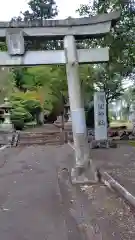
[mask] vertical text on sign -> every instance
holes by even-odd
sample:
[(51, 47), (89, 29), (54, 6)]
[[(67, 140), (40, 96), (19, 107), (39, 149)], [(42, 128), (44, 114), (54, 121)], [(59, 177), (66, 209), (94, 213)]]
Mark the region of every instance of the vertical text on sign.
[(107, 125), (106, 108), (106, 102), (105, 93), (103, 92), (96, 92), (94, 96), (94, 109), (95, 125), (95, 140), (99, 141), (100, 140), (107, 140)]

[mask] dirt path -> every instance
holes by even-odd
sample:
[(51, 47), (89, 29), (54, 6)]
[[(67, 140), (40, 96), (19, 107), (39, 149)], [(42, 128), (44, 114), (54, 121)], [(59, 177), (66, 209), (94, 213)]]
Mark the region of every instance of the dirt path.
[(53, 147), (29, 147), (21, 149), (8, 149), (7, 160), (4, 166), (0, 170), (0, 210), (1, 208), (0, 217), (0, 239), (5, 240), (54, 240), (80, 239), (78, 231), (76, 229), (75, 223), (70, 224), (70, 226), (66, 225), (60, 200), (57, 179), (56, 165), (55, 160), (58, 161), (57, 148)]
[[(57, 179), (57, 172), (59, 168), (68, 167), (73, 165), (73, 150), (67, 145), (64, 146), (56, 147), (33, 146), (20, 149), (19, 148), (6, 150), (5, 159), (5, 164), (1, 165), (0, 172), (0, 239), (5, 240), (66, 240), (81, 240), (80, 234), (78, 230), (76, 222), (72, 219), (69, 213), (71, 209), (64, 209), (67, 215), (63, 215), (64, 202), (62, 206)], [(135, 219), (134, 215), (125, 203), (113, 193), (109, 191), (103, 186), (95, 186), (87, 187), (86, 185), (81, 194), (78, 188), (76, 191), (76, 201), (79, 201), (81, 206), (88, 217), (88, 224), (92, 226), (95, 232), (100, 232), (103, 240), (135, 240), (135, 229), (134, 225)], [(110, 153), (104, 151), (102, 154), (97, 151), (91, 153), (97, 164), (108, 169), (112, 169), (111, 158), (106, 165), (105, 154)], [(0, 156), (0, 162), (3, 161), (3, 156)], [(95, 237), (90, 240), (97, 240)]]

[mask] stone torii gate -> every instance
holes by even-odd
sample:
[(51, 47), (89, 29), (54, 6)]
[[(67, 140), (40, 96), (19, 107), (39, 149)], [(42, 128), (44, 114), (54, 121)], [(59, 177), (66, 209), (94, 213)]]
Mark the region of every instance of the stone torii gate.
[[(111, 27), (115, 25), (120, 16), (120, 12), (113, 12), (89, 18), (88, 18), (84, 18), (60, 20), (43, 20), (42, 24), (41, 26), (41, 21), (19, 22), (0, 22), (0, 40), (6, 40), (8, 52), (0, 52), (0, 66), (30, 66), (50, 64), (66, 64), (67, 77), (69, 94), (71, 112), (74, 143), (76, 160), (76, 165), (72, 172), (72, 176), (75, 181), (95, 180), (96, 175), (92, 167), (92, 163), (90, 159), (90, 153), (87, 135), (84, 107), (81, 95), (81, 90), (78, 67), (79, 67), (79, 63), (94, 63), (109, 62), (109, 48), (85, 49), (76, 49), (75, 39), (84, 39), (89, 38), (102, 37), (111, 31)], [(55, 39), (64, 40), (64, 50), (42, 51), (25, 51), (24, 39), (34, 39), (38, 38), (42, 38), (51, 40)]]

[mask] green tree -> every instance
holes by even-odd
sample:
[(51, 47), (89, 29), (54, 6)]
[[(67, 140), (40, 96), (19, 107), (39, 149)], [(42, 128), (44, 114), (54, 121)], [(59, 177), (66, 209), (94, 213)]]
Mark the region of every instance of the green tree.
[[(68, 90), (65, 66), (55, 66), (51, 65), (53, 66), (46, 66), (30, 67), (26, 69), (21, 68), (23, 69), (18, 68), (14, 70), (18, 72), (14, 76), (18, 78), (15, 78), (16, 87), (21, 91), (25, 92), (30, 91), (40, 91), (40, 93), (39, 94), (43, 96), (44, 106), (45, 111), (50, 112), (54, 111), (53, 112), (56, 116), (60, 114), (63, 114), (64, 110), (64, 106), (68, 101)], [(86, 106), (92, 99), (93, 101), (93, 93), (94, 89), (93, 86), (94, 78), (90, 76), (94, 76), (95, 72), (94, 68), (88, 65), (80, 65), (79, 71), (80, 73), (81, 85), (82, 91), (84, 98), (84, 102)], [(21, 73), (20, 75), (20, 71), (21, 69)]]
[[(31, 68), (18, 67), (13, 69), (14, 80), (15, 84), (19, 91), (25, 92), (30, 91), (36, 90), (37, 91), (42, 88), (42, 93), (45, 97), (44, 106), (45, 109), (51, 111), (53, 108), (54, 102), (56, 102), (56, 97), (55, 99), (51, 97), (52, 91), (51, 84), (49, 84), (50, 79), (51, 75), (50, 73), (52, 68), (47, 67), (41, 68), (43, 67)], [(30, 0), (28, 3), (29, 10), (28, 10), (23, 13), (23, 11), (20, 16), (14, 18), (10, 21), (17, 21), (19, 22), (24, 20), (25, 21), (38, 21), (39, 26), (42, 26), (42, 23), (44, 19), (49, 19), (55, 17), (57, 14), (57, 8), (56, 4), (54, 0)], [(41, 50), (56, 49), (61, 49), (62, 43), (61, 45), (61, 41), (57, 42), (58, 41), (49, 41), (47, 40), (37, 39), (33, 41), (29, 40), (25, 43), (26, 51), (29, 50), (36, 50), (40, 49)]]
[(27, 111), (28, 112), (30, 113), (32, 117), (36, 119), (38, 126), (40, 123), (40, 121), (39, 116), (42, 110), (42, 108), (40, 102), (41, 101), (34, 99), (36, 100), (30, 99), (32, 100), (24, 100), (23, 103), (24, 107)]
[(6, 42), (0, 42), (0, 51), (7, 51), (7, 47), (5, 43)]
[(56, 4), (55, 0), (30, 0), (28, 3), (28, 8), (31, 10), (26, 10), (25, 12), (21, 12), (21, 15), (17, 17), (14, 17), (10, 20), (13, 21), (17, 21), (19, 22), (24, 20), (25, 21), (31, 21), (36, 20), (40, 21), (40, 25), (42, 25), (42, 21), (45, 19), (50, 19), (56, 16), (57, 16), (58, 13)]
[(113, 70), (107, 69), (111, 66), (109, 65), (103, 64), (101, 65), (96, 67), (95, 72), (95, 80), (94, 85), (95, 89), (99, 91), (99, 90), (103, 90), (105, 92), (106, 98), (106, 102), (107, 118), (108, 124), (109, 122), (109, 103), (113, 102), (112, 101), (117, 99), (120, 98), (120, 97), (124, 90), (123, 87), (122, 83), (122, 79), (123, 79), (121, 75), (112, 71)]
[(108, 46), (110, 49), (110, 60), (108, 64), (99, 64), (95, 69), (95, 82), (99, 89), (103, 89), (106, 93), (107, 107), (108, 110), (108, 103), (114, 99), (117, 99), (121, 95), (123, 91), (122, 86), (122, 82), (123, 78), (129, 76), (133, 73), (135, 65), (135, 44), (134, 46), (135, 38), (135, 18), (134, 20), (135, 9), (134, 5), (135, 1), (109, 0), (104, 1), (102, 0), (94, 0), (92, 6), (91, 3), (87, 5), (81, 5), (79, 10), (77, 10), (81, 16), (94, 16), (98, 14), (107, 13), (111, 11), (117, 10), (121, 10), (121, 18), (117, 25), (112, 30), (106, 37), (100, 39), (88, 40), (82, 43), (82, 46), (89, 47), (93, 47), (98, 46), (103, 47)]
[(126, 89), (124, 93), (121, 97), (122, 103), (123, 101), (122, 114), (125, 119), (126, 117), (126, 121), (129, 117), (130, 113), (131, 113), (133, 108), (135, 105), (135, 91), (134, 86), (129, 87), (128, 89)]
[(44, 97), (44, 106), (46, 110), (50, 110), (50, 109), (54, 111), (58, 114), (61, 112), (63, 112), (64, 106), (64, 105), (67, 101), (68, 97), (68, 93), (66, 76), (65, 67), (63, 66), (45, 66), (43, 67), (30, 68), (29, 67), (28, 72), (34, 76), (33, 78), (36, 83), (38, 83), (38, 88), (39, 86), (43, 89), (42, 90)]
[(25, 69), (24, 68), (20, 69), (16, 68), (14, 72), (16, 86), (20, 91), (25, 92), (30, 91), (30, 92), (34, 91), (42, 95), (43, 103), (45, 111), (49, 112), (53, 111), (57, 114), (60, 114), (60, 112), (63, 112), (64, 106), (64, 105), (67, 101), (68, 97), (67, 82), (66, 78), (65, 67), (63, 66), (41, 66), (37, 67), (33, 67)]
[[(38, 99), (38, 94), (35, 92), (24, 92), (26, 93), (21, 92), (17, 92), (13, 94), (12, 93), (11, 100), (10, 98), (12, 105), (12, 109), (13, 116), (15, 116), (17, 111), (17, 117), (18, 115), (17, 120), (19, 120), (19, 115), (20, 117), (20, 122), (21, 120), (21, 115), (23, 115), (24, 124), (25, 123), (36, 119), (38, 125), (39, 123), (40, 125), (40, 121), (39, 117), (42, 110), (42, 105), (40, 101), (40, 99)], [(16, 121), (16, 118), (14, 117), (15, 119)]]
[(103, 47), (107, 46), (110, 47), (110, 62), (111, 68), (115, 73), (119, 73), (121, 76), (126, 77), (133, 72), (133, 70), (135, 67), (135, 30), (134, 32), (135, 26), (135, 20), (134, 16), (135, 12), (135, 0), (124, 1), (120, 0), (105, 0), (107, 1), (99, 0), (94, 0), (92, 7), (90, 4), (86, 5), (81, 5), (80, 9), (78, 10), (81, 16), (93, 16), (98, 14), (107, 13), (112, 12), (110, 11), (120, 10), (121, 12), (121, 16), (120, 20), (112, 30), (109, 35), (99, 40), (89, 41), (87, 43), (93, 46), (98, 45)]
[[(50, 112), (53, 108), (57, 109), (58, 107), (63, 108), (62, 99), (63, 101), (63, 91), (62, 87), (64, 86), (61, 82), (63, 78), (62, 79), (58, 78), (60, 77), (60, 73), (64, 72), (56, 66), (57, 67), (51, 66), (49, 67), (24, 68), (23, 67), (15, 68), (13, 70), (15, 81), (16, 87), (21, 91), (25, 92), (34, 90), (37, 91), (42, 89), (42, 93), (44, 96), (44, 103), (43, 105), (45, 109), (46, 110)], [(46, 19), (50, 19), (56, 16), (58, 12), (57, 13), (57, 8), (56, 4), (54, 0), (31, 0), (27, 3), (30, 10), (21, 13), (21, 16), (12, 19), (12, 21), (33, 21), (38, 21), (39, 26), (42, 26), (43, 20)], [(26, 50), (38, 50), (38, 49), (42, 50), (57, 49), (61, 49), (61, 48), (63, 44), (61, 41), (51, 41), (39, 39), (37, 39), (33, 41), (27, 41), (25, 47), (26, 45)]]
[(4, 98), (6, 97), (10, 97), (11, 94), (15, 91), (15, 87), (14, 78), (12, 72), (9, 68), (0, 68), (0, 103), (3, 103), (4, 102)]
[(32, 115), (22, 106), (18, 104), (18, 106), (14, 108), (12, 108), (11, 114), (11, 118), (12, 124), (13, 124), (15, 129), (18, 130), (22, 130), (24, 128), (25, 124), (26, 123), (32, 120)]
[(27, 89), (28, 88), (24, 85), (26, 85), (27, 77), (27, 68), (25, 67), (15, 67), (17, 68), (13, 68), (12, 71), (14, 77), (14, 81), (16, 88), (17, 88), (21, 91), (24, 91), (24, 93)]
[[(58, 13), (56, 3), (54, 0), (31, 0), (28, 2), (28, 6), (29, 10), (24, 11), (26, 12), (21, 12), (21, 15), (17, 17), (13, 17), (10, 22), (14, 21), (18, 22), (23, 21), (27, 21), (25, 22), (32, 21), (36, 21), (38, 22), (38, 26), (42, 26), (43, 20), (47, 19), (51, 19), (55, 17)], [(61, 49), (63, 46), (63, 41), (51, 40), (51, 41), (39, 38), (41, 39), (38, 39), (38, 38), (33, 41), (29, 40), (28, 40), (25, 45), (26, 50), (39, 50), (57, 49)]]
[(79, 72), (81, 84), (82, 93), (84, 104), (85, 106), (89, 105), (90, 102), (93, 101), (94, 90), (95, 74), (95, 70), (92, 65), (87, 64), (85, 65), (80, 65), (79, 68)]
[(56, 4), (54, 0), (30, 0), (28, 3), (28, 5), (31, 10), (32, 11), (28, 11), (28, 10), (23, 13), (24, 19), (25, 21), (32, 20), (41, 20), (41, 24), (43, 20), (49, 18), (49, 19), (54, 17), (58, 14), (57, 9), (57, 8)]

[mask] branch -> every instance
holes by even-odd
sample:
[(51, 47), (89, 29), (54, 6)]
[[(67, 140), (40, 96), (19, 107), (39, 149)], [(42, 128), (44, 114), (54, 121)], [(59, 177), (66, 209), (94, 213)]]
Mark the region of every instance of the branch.
[(113, 100), (114, 99), (122, 94), (121, 91), (120, 89), (120, 91), (113, 94), (109, 97), (108, 96), (108, 101)]

